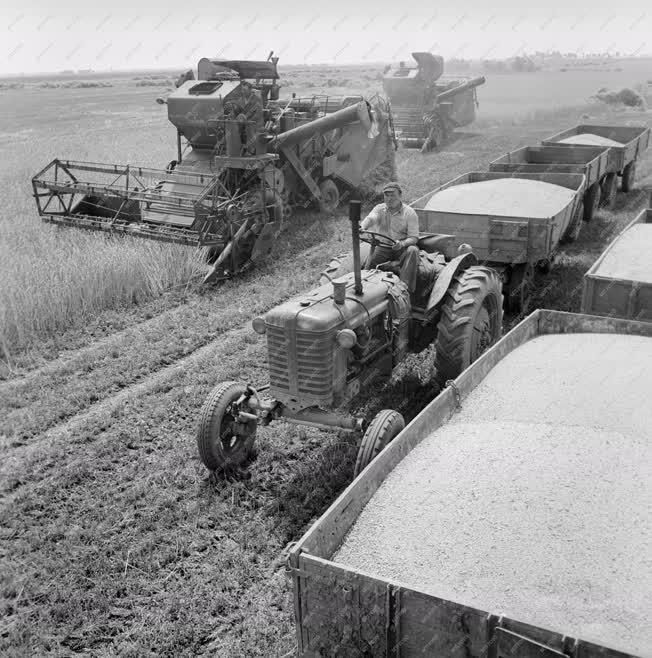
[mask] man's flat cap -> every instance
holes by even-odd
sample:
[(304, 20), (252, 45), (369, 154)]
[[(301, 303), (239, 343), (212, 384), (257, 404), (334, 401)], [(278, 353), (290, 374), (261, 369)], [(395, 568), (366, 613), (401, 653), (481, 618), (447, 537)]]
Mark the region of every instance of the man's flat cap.
[(402, 190), (398, 182), (387, 182), (383, 187), (383, 192), (396, 191), (402, 194)]

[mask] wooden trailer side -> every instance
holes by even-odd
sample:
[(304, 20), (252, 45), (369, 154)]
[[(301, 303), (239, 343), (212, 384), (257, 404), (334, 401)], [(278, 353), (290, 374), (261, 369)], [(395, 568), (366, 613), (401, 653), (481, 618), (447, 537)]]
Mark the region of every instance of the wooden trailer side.
[[(469, 172), (450, 181), (410, 203), (418, 214), (420, 231), (455, 235), (452, 246), (456, 249), (462, 243), (469, 243), (477, 257), (484, 262), (502, 264), (535, 263), (550, 257), (556, 249), (561, 238), (583, 198), (587, 178), (581, 173), (565, 173), (557, 172), (533, 173)], [(553, 183), (576, 191), (573, 201), (551, 218), (510, 217), (435, 211), (424, 208), (431, 196), (456, 185), (505, 178), (520, 178)]]
[(652, 223), (652, 209), (645, 209), (613, 239), (586, 273), (583, 278), (583, 287), (581, 309), (583, 313), (632, 319), (639, 320), (652, 321), (652, 283), (646, 283), (617, 278), (608, 278), (599, 274), (600, 266), (608, 253), (632, 226), (641, 223)]
[(504, 658), (517, 655), (521, 658), (565, 656), (569, 658), (635, 658), (631, 654), (549, 630), (442, 599), (330, 561), (365, 506), (389, 474), (409, 451), (450, 418), (460, 400), (464, 400), (496, 364), (510, 352), (537, 335), (587, 332), (632, 334), (652, 336), (652, 324), (539, 309), (523, 320), (455, 380), (455, 387), (448, 387), (419, 413), (399, 435), (349, 486), (291, 550), (289, 562), (294, 587), (297, 639), (300, 656), (416, 656), (482, 658)]

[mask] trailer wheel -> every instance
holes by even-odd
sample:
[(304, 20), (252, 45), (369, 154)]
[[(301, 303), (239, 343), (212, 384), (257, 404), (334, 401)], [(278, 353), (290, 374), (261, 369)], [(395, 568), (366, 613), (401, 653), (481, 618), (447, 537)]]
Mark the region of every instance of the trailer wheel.
[(634, 188), (634, 184), (636, 173), (636, 161), (633, 161), (624, 167), (621, 183), (621, 190), (626, 193), (632, 191)]
[(581, 231), (584, 214), (584, 205), (581, 201), (576, 208), (570, 221), (561, 239), (561, 242), (566, 243), (571, 243), (576, 241)]
[(597, 182), (590, 186), (584, 196), (584, 215), (583, 220), (586, 222), (590, 222), (598, 211), (601, 191), (599, 183)]
[(531, 264), (527, 263), (526, 264), (516, 265), (512, 269), (504, 298), (504, 311), (511, 314), (527, 314), (529, 309), (531, 292), (534, 275), (534, 269)]
[(200, 422), (197, 437), (197, 443), (200, 457), (205, 466), (212, 471), (219, 469), (227, 470), (243, 463), (250, 455), (253, 448), (257, 426), (257, 420), (237, 421), (237, 411), (246, 411), (246, 409), (237, 409), (236, 403), (246, 390), (246, 385), (236, 382), (223, 382), (214, 388), (205, 401), (200, 413)]
[(354, 472), (354, 478), (391, 442), (405, 426), (404, 418), (401, 414), (393, 410), (382, 410), (373, 419), (364, 434), (357, 456)]
[(321, 212), (327, 214), (334, 214), (340, 202), (340, 195), (337, 186), (333, 180), (329, 178), (325, 178), (320, 184), (319, 187), (321, 194), (321, 198), (319, 203)]
[(606, 175), (603, 180), (601, 188), (601, 205), (611, 210), (615, 202), (617, 191), (617, 174), (613, 172)]
[(441, 317), (437, 329), (435, 367), (437, 371), (437, 380), (442, 387), (448, 379), (454, 379), (486, 350), (498, 340), (502, 332), (503, 300), (501, 279), (495, 271), (484, 266), (472, 266), (455, 276), (441, 306)]

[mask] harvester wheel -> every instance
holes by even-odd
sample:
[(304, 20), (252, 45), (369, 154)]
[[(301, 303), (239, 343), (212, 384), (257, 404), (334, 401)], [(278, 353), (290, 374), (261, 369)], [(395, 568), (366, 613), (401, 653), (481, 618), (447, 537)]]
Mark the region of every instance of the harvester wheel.
[(632, 161), (624, 168), (621, 181), (621, 190), (626, 193), (632, 191), (634, 188), (634, 184), (636, 173), (636, 161)]
[(561, 242), (566, 243), (571, 243), (576, 241), (581, 231), (584, 214), (584, 205), (581, 201), (576, 208), (570, 221), (561, 239)]
[(516, 265), (512, 269), (504, 298), (504, 311), (511, 314), (527, 314), (529, 309), (531, 293), (534, 275), (534, 269), (531, 264), (527, 263), (526, 264)]
[(373, 419), (364, 434), (357, 456), (354, 472), (354, 478), (394, 439), (405, 426), (404, 418), (401, 414), (393, 410), (381, 410)]
[(486, 266), (472, 266), (458, 274), (450, 285), (441, 309), (441, 317), (437, 329), (435, 367), (437, 371), (437, 379), (442, 388), (447, 380), (454, 379), (484, 352), (499, 339), (502, 329), (503, 303), (502, 286), (499, 274)]
[(612, 173), (607, 174), (603, 180), (601, 188), (601, 205), (611, 210), (615, 202), (617, 191), (617, 174), (612, 172)]
[(597, 182), (590, 186), (584, 196), (584, 213), (583, 220), (586, 222), (590, 222), (598, 211), (601, 191), (599, 183)]
[(319, 188), (321, 193), (321, 197), (319, 205), (321, 213), (329, 214), (333, 214), (335, 213), (340, 201), (340, 194), (336, 184), (332, 179), (326, 178), (320, 183)]
[(205, 466), (212, 471), (219, 469), (227, 470), (243, 463), (250, 455), (254, 444), (257, 426), (257, 421), (252, 419), (243, 422), (238, 420), (239, 411), (251, 412), (245, 402), (239, 409), (237, 402), (246, 390), (246, 385), (236, 382), (223, 382), (212, 390), (202, 407), (197, 441), (200, 457)]

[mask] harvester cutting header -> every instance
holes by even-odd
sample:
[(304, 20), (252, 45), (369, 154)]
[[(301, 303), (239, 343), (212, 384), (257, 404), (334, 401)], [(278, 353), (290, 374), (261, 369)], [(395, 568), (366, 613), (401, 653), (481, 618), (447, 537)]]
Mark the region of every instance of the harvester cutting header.
[(413, 52), (412, 56), (417, 64), (416, 68), (401, 61), (397, 66), (388, 66), (383, 77), (383, 90), (391, 101), (397, 137), (406, 147), (420, 147), (423, 153), (441, 146), (455, 128), (468, 125), (474, 121), (478, 104), (476, 88), (485, 83), (485, 77), (467, 78), (442, 78), (444, 70), (444, 59), (440, 56), (425, 52)]
[(198, 79), (187, 73), (179, 81), (177, 89), (158, 103), (167, 104), (169, 120), (177, 130), (177, 157), (161, 170), (130, 165), (102, 164), (55, 159), (33, 178), (34, 194), (41, 218), (55, 224), (132, 234), (157, 240), (210, 247), (212, 269), (205, 280), (230, 277), (269, 251), (294, 206), (318, 203), (323, 213), (336, 210), (343, 190), (357, 187), (378, 166), (387, 162), (390, 175), (393, 168), (394, 144), (388, 105), (378, 96), (367, 101), (360, 96), (338, 98), (319, 96), (279, 100), (277, 61), (272, 52), (266, 61), (226, 60), (203, 58), (198, 62)]

